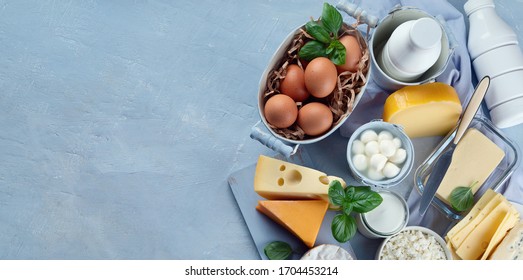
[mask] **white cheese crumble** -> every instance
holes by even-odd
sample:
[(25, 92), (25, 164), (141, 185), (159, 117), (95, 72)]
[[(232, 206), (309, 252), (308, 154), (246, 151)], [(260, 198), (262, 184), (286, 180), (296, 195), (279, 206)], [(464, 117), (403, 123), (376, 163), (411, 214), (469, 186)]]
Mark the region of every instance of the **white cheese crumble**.
[(381, 260), (447, 260), (443, 246), (435, 239), (435, 237), (419, 230), (405, 230), (390, 238), (384, 245), (380, 257)]

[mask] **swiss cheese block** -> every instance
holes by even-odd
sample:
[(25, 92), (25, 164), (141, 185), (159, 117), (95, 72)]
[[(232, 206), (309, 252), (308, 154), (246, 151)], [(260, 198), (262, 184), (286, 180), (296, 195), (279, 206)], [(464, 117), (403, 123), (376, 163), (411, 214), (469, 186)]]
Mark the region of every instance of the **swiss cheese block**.
[(519, 223), (511, 229), (501, 242), (495, 249), (491, 255), (490, 255), (489, 259), (494, 260), (523, 260), (523, 221), (519, 221)]
[(456, 126), (462, 111), (462, 107), (458, 95), (452, 86), (438, 82), (428, 84), (408, 86), (402, 88), (391, 94), (386, 100), (383, 113), (383, 120), (386, 122), (397, 124), (402, 126), (410, 138), (445, 135)]
[(299, 238), (311, 249), (314, 245), (329, 204), (322, 200), (263, 200), (258, 202), (256, 209), (269, 217)]
[(478, 130), (474, 128), (469, 128), (456, 147), (452, 156), (451, 163), (438, 188), (436, 196), (443, 201), (449, 204), (450, 194), (457, 186), (469, 186), (477, 181), (472, 190), (474, 194), (479, 187), (483, 184), (501, 161), (505, 155), (504, 151)]
[(328, 176), (324, 173), (317, 170), (291, 163), (261, 155), (260, 154), (256, 167), (254, 179), (254, 190), (261, 196), (269, 200), (284, 199), (290, 200), (299, 199), (321, 199), (329, 203), (328, 191), (330, 182), (338, 179), (344, 188), (346, 184), (343, 179), (333, 176)]

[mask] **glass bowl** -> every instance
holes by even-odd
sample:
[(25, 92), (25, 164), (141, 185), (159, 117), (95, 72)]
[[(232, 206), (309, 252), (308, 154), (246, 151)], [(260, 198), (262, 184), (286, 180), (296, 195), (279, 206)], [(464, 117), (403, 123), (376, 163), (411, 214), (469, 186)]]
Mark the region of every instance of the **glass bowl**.
[[(491, 121), (483, 117), (475, 117), (469, 127), (477, 129), (492, 141), (504, 151), (505, 155), (502, 160), (474, 195), (475, 203), (483, 194), (489, 188), (496, 191), (512, 174), (519, 163), (519, 150), (516, 144), (505, 136), (493, 125)], [(414, 184), (420, 195), (423, 194), (424, 185), (440, 155), (450, 146), (455, 136), (456, 129), (446, 136), (429, 156), (416, 170), (414, 176)], [(461, 220), (468, 211), (462, 212), (457, 211), (436, 196), (432, 199), (432, 204), (449, 219), (454, 220)]]
[(381, 243), (377, 251), (376, 256), (376, 260), (435, 260), (439, 259), (444, 260), (452, 260), (452, 255), (445, 242), (442, 237), (435, 232), (428, 228), (419, 226), (408, 226), (396, 234), (388, 237)]
[[(392, 187), (397, 185), (405, 179), (412, 169), (414, 161), (414, 148), (411, 139), (406, 134), (401, 126), (394, 124), (385, 122), (380, 119), (373, 120), (359, 127), (351, 136), (348, 142), (346, 154), (350, 172), (357, 181), (369, 186), (387, 188)], [(377, 133), (384, 131), (390, 132), (394, 138), (398, 138), (401, 142), (401, 148), (406, 150), (406, 160), (401, 164), (399, 173), (395, 176), (391, 178), (385, 178), (378, 180), (371, 178), (364, 172), (358, 170), (355, 166), (353, 159), (354, 154), (352, 151), (354, 141), (359, 139), (363, 132), (371, 129)]]

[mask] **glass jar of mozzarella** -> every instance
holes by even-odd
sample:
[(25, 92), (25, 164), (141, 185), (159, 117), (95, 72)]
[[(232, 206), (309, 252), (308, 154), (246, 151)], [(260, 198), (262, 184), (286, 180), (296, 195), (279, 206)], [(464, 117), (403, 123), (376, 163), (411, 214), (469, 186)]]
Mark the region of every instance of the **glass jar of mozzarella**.
[(347, 160), (351, 173), (355, 179), (366, 185), (386, 188), (394, 186), (400, 183), (409, 173), (412, 168), (414, 160), (414, 149), (411, 139), (404, 132), (400, 126), (378, 120), (374, 120), (358, 128), (352, 135), (349, 140), (347, 148)]

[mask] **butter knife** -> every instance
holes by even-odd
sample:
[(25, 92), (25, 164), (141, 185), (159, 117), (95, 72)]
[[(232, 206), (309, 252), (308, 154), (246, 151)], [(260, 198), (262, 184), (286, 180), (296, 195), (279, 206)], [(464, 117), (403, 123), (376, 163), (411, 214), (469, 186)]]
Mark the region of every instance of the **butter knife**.
[(451, 162), (453, 153), (460, 140), (469, 126), (479, 107), (488, 89), (490, 82), (490, 76), (485, 76), (477, 85), (473, 94), (462, 115), (453, 141), (450, 146), (438, 159), (423, 189), (420, 205), (419, 212), (421, 216), (424, 216), (435, 195), (436, 192), (443, 178), (446, 173)]

